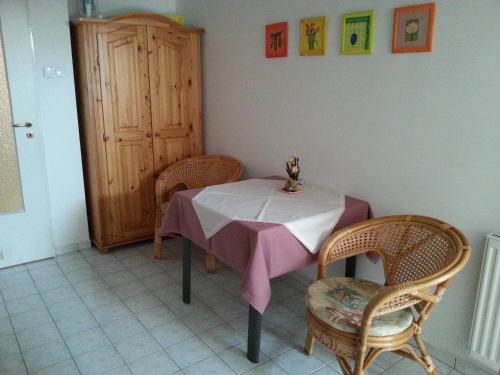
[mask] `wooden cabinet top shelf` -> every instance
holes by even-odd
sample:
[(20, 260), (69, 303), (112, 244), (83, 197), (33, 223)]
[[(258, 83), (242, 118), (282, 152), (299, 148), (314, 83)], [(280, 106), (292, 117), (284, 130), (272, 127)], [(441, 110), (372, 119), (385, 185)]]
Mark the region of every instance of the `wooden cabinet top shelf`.
[(71, 20), (71, 25), (90, 24), (100, 24), (121, 23), (129, 25), (146, 25), (170, 28), (172, 28), (179, 32), (196, 33), (203, 33), (205, 29), (199, 28), (185, 27), (172, 20), (167, 17), (161, 15), (150, 13), (131, 13), (129, 14), (116, 16), (108, 18), (79, 18)]

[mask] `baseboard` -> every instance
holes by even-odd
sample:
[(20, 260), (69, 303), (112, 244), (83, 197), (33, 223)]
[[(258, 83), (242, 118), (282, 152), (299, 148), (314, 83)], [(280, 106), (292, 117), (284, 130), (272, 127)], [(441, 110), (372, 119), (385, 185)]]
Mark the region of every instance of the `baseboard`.
[(500, 368), (498, 373), (491, 369), (485, 367), (473, 359), (466, 358), (466, 359), (458, 357), (457, 356), (455, 364), (455, 369), (460, 372), (466, 375), (496, 375), (500, 374)]
[(55, 250), (56, 255), (60, 255), (71, 252), (86, 249), (91, 247), (91, 243), (90, 240), (86, 240), (88, 241), (84, 241), (65, 245), (56, 247)]

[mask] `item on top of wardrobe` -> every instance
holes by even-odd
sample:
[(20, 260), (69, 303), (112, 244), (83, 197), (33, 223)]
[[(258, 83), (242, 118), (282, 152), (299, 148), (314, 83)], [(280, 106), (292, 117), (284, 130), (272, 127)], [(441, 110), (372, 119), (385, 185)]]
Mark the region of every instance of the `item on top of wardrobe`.
[(99, 9), (98, 0), (81, 0), (79, 1), (80, 7), (80, 15), (83, 17), (88, 18), (97, 17), (101, 18), (102, 16), (100, 13)]

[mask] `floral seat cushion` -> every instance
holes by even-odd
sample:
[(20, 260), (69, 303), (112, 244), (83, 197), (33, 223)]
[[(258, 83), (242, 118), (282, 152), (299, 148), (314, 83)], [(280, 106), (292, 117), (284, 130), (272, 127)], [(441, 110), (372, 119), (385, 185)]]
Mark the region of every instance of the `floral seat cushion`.
[[(314, 316), (318, 319), (337, 330), (350, 333), (357, 333), (360, 328), (363, 312), (367, 304), (377, 293), (383, 286), (373, 282), (363, 280), (348, 278), (326, 278), (315, 282), (308, 288), (306, 296), (306, 302), (309, 309)], [(410, 308), (393, 312), (374, 318), (369, 330), (369, 336), (388, 336), (400, 333), (407, 329), (412, 323), (414, 317)]]

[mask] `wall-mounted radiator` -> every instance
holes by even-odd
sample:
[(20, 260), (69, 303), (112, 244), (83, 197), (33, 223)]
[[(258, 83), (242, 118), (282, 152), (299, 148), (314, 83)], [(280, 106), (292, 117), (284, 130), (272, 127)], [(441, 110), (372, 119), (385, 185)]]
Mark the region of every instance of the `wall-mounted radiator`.
[(496, 234), (491, 234), (486, 237), (486, 242), (479, 286), (472, 329), (469, 346), (469, 352), (473, 358), (487, 367), (497, 372), (500, 366), (500, 235)]

